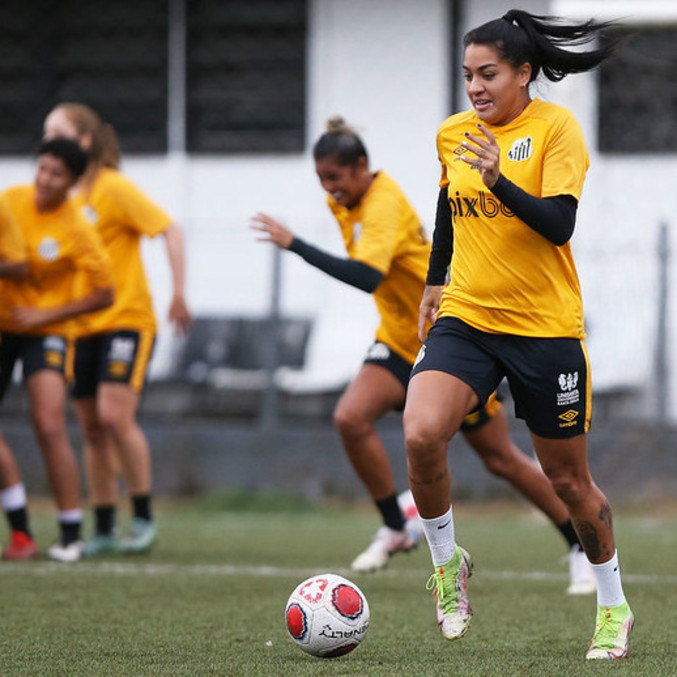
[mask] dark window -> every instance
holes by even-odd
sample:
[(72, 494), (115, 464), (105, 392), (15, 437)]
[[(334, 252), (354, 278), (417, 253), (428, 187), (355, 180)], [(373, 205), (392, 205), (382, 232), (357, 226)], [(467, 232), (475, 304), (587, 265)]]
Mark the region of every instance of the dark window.
[(304, 146), (305, 112), (305, 56), (307, 21), (306, 0), (192, 0), (187, 5), (187, 147), (191, 152), (301, 151)]
[(23, 153), (33, 150), (40, 135), (43, 118), (53, 105), (61, 100), (87, 103), (116, 128), (123, 152), (162, 152), (166, 150), (167, 106), (167, 56), (168, 10), (166, 1), (117, 0), (101, 4), (92, 0), (1, 0), (0, 9), (0, 154)]
[(614, 33), (623, 39), (616, 55), (601, 66), (599, 76), (599, 98), (598, 115), (600, 151), (612, 153), (673, 153), (677, 151), (677, 63), (677, 26), (659, 27), (625, 28)]

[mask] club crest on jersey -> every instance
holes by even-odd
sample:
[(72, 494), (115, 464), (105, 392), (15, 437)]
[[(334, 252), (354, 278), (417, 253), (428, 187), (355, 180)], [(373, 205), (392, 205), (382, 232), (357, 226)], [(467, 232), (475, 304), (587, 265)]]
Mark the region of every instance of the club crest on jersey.
[(59, 250), (59, 245), (57, 241), (49, 237), (45, 237), (40, 243), (37, 248), (37, 254), (44, 260), (50, 262), (54, 261), (58, 258)]
[(517, 162), (523, 161), (527, 159), (532, 155), (533, 145), (533, 141), (531, 137), (525, 137), (527, 138), (516, 139), (513, 143), (506, 156), (511, 160)]
[(83, 205), (81, 209), (82, 214), (91, 225), (97, 224), (98, 219), (98, 214), (94, 208), (90, 205)]
[(352, 236), (353, 242), (358, 242), (361, 237), (362, 233), (362, 229), (363, 227), (361, 223), (358, 222), (353, 225), (353, 231)]

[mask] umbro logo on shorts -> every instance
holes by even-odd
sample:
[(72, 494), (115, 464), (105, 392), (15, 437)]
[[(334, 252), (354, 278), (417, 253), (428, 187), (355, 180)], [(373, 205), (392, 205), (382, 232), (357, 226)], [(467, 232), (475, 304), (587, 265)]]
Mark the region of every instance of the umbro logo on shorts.
[(576, 420), (578, 416), (578, 412), (572, 409), (570, 409), (557, 416), (563, 422), (559, 424), (559, 428), (566, 427), (570, 427), (576, 425)]

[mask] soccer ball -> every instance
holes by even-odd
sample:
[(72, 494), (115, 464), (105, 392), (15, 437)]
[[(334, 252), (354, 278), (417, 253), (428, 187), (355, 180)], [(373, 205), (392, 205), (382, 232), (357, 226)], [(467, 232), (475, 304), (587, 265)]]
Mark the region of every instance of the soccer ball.
[(349, 653), (361, 642), (368, 628), (370, 616), (369, 605), (362, 591), (352, 582), (336, 574), (326, 573), (313, 576), (300, 583), (291, 594), (287, 603), (285, 613), (286, 627), (291, 637), (302, 650), (314, 656), (325, 658), (332, 658)]

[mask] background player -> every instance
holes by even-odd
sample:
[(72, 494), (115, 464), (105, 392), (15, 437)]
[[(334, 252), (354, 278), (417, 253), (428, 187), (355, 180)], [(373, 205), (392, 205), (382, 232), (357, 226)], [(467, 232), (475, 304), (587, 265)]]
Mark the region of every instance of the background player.
[[(10, 383), (15, 362), (22, 360), (24, 381), (28, 390), (35, 432), (45, 463), (51, 489), (56, 501), (61, 534), (59, 541), (48, 550), (48, 557), (63, 561), (77, 561), (81, 555), (80, 531), (82, 518), (80, 507), (80, 487), (77, 464), (67, 435), (65, 413), (66, 385), (64, 376), (68, 341), (74, 318), (109, 306), (113, 300), (111, 271), (100, 242), (68, 197), (68, 192), (85, 170), (87, 158), (77, 144), (69, 139), (56, 138), (40, 145), (35, 184), (14, 186), (6, 190), (3, 197), (21, 229), (26, 246), (29, 274), (26, 279), (5, 279), (0, 283), (3, 302), (0, 311), (0, 398), (4, 395)], [(0, 487), (3, 492), (3, 502), (12, 530), (10, 543), (4, 554), (5, 558), (24, 559), (35, 554), (36, 549), (28, 528), (25, 493), (14, 458), (6, 444), (0, 444)], [(74, 290), (76, 278), (81, 273), (88, 290), (79, 294)]]
[[(112, 307), (90, 316), (78, 329), (75, 353), (73, 395), (76, 401), (76, 411), (85, 436), (85, 450), (90, 497), (95, 513), (95, 535), (85, 544), (84, 555), (89, 556), (118, 551), (143, 552), (149, 549), (157, 536), (151, 505), (152, 480), (151, 457), (147, 438), (137, 422), (137, 412), (156, 333), (156, 321), (140, 251), (141, 237), (164, 235), (173, 284), (169, 316), (178, 331), (187, 331), (192, 322), (185, 299), (185, 256), (182, 229), (119, 170), (119, 148), (114, 129), (103, 123), (95, 111), (77, 102), (56, 105), (44, 122), (44, 137), (64, 136), (76, 140), (87, 153), (87, 169), (75, 188), (75, 200), (101, 237), (113, 270), (115, 302)], [(120, 542), (116, 532), (117, 480), (121, 466), (131, 497), (133, 518), (130, 533)]]
[[(333, 416), (346, 452), (356, 472), (368, 490), (385, 523), (367, 549), (352, 562), (352, 569), (359, 571), (373, 571), (386, 566), (389, 556), (417, 545), (418, 519), (405, 523), (407, 508), (411, 516), (411, 503), (403, 495), (398, 502), (389, 456), (373, 424), (387, 412), (403, 408), (410, 370), (420, 347), (417, 331), (419, 305), (424, 289), (430, 246), (419, 219), (398, 185), (383, 171), (372, 172), (369, 168), (367, 150), (358, 135), (339, 118), (332, 118), (314, 148), (315, 169), (322, 186), (328, 193), (328, 204), (339, 225), (348, 255), (347, 259), (335, 257), (306, 243), (270, 216), (258, 214), (252, 224), (275, 244), (298, 254), (310, 263), (336, 278), (373, 295), (381, 320), (376, 337), (359, 372), (338, 402)], [(573, 593), (592, 592), (589, 570), (566, 509), (535, 462), (524, 454), (510, 441), (505, 413), (497, 400), (493, 397), (486, 407), (465, 419), (465, 437), (492, 472), (505, 478), (552, 519), (570, 544), (572, 576), (569, 591)]]
[[(37, 547), (32, 539), (28, 526), (27, 503), (25, 487), (21, 481), (17, 481), (4, 488), (0, 488), (0, 504), (7, 518), (10, 529), (10, 542), (3, 552), (3, 559), (27, 559), (37, 554)], [(28, 266), (26, 260), (26, 247), (19, 227), (8, 205), (5, 196), (0, 194), (0, 277), (24, 278), (28, 272)], [(0, 432), (0, 457), (4, 457), (6, 464), (12, 463), (13, 459)], [(11, 482), (19, 477), (18, 469), (13, 467), (6, 481)]]

